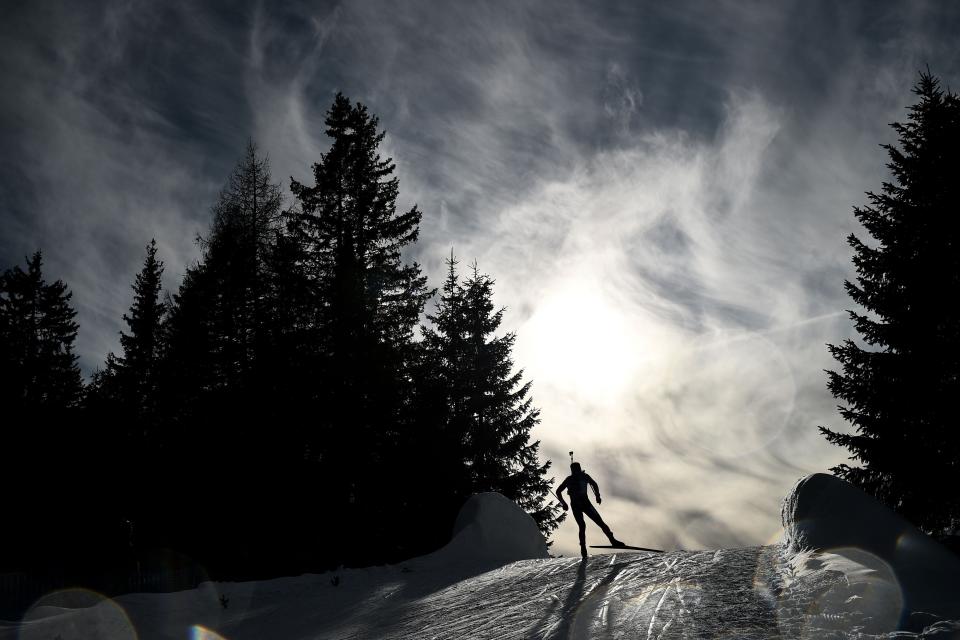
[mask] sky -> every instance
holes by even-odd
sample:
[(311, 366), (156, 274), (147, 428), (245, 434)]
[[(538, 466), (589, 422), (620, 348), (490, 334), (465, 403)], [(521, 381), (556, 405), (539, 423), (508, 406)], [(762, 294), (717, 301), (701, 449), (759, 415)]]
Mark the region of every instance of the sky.
[[(949, 87), (960, 79), (960, 6), (946, 2), (574, 2), (563, 0), (464, 2), (215, 2), (106, 0), (97, 4), (7, 0), (0, 23), (0, 268), (8, 268), (42, 248), (47, 279), (67, 282), (80, 325), (76, 351), (87, 375), (117, 348), (133, 280), (154, 237), (171, 291), (200, 252), (194, 238), (208, 229), (211, 204), (251, 137), (266, 154), (289, 202), (290, 177), (310, 184), (311, 166), (328, 146), (322, 119), (337, 90), (367, 105), (387, 132), (382, 151), (396, 160), (402, 209), (417, 204), (423, 212), (420, 240), (408, 253), (438, 286), (449, 252), (496, 278), (496, 302), (506, 308), (503, 329), (517, 333), (514, 357), (530, 381), (543, 420), (534, 432), (557, 483), (567, 474), (570, 450), (601, 486), (601, 513), (620, 539), (640, 546), (695, 549), (764, 544), (780, 534), (780, 500), (799, 477), (845, 462), (846, 454), (821, 438), (817, 425), (844, 430), (823, 372), (834, 365), (825, 346), (853, 336), (843, 280), (854, 276), (846, 236), (860, 231), (851, 210), (889, 178), (882, 144), (896, 141), (888, 123), (903, 120), (919, 70), (928, 67)], [(570, 518), (554, 535), (554, 553), (576, 553), (576, 527)], [(588, 541), (603, 544), (601, 532), (589, 524)]]

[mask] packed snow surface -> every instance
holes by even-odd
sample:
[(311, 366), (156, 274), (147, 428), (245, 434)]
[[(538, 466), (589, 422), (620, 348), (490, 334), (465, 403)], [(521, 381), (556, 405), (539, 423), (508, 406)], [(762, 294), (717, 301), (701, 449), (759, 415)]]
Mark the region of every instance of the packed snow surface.
[(18, 623), (0, 624), (0, 639), (159, 638), (195, 639), (312, 638), (823, 638), (960, 638), (960, 561), (863, 494), (833, 477), (815, 475), (800, 481), (784, 502), (784, 544), (722, 550), (612, 553), (588, 558), (550, 558), (532, 520), (510, 501), (496, 494), (480, 494), (465, 506), (450, 544), (436, 553), (396, 565), (246, 583), (205, 583), (195, 590), (166, 594), (131, 594), (110, 600), (84, 591), (56, 594), (41, 601)]

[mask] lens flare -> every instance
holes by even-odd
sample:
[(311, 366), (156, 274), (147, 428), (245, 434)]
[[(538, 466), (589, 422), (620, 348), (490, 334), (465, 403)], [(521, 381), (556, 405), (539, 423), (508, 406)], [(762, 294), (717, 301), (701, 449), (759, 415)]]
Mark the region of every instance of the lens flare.
[(191, 628), (190, 640), (227, 640), (225, 637), (212, 630), (200, 625), (193, 625)]
[(795, 554), (780, 565), (781, 574), (774, 579), (758, 580), (759, 588), (775, 608), (778, 627), (783, 635), (811, 640), (855, 629), (865, 634), (885, 634), (897, 630), (903, 612), (904, 602), (902, 590), (894, 571), (887, 563), (872, 553), (856, 547), (839, 547), (823, 551)]
[(18, 635), (19, 640), (49, 640), (53, 638), (83, 638), (87, 640), (137, 640), (138, 635), (125, 610), (115, 601), (101, 594), (85, 589), (74, 588), (54, 591), (38, 599), (23, 616)]

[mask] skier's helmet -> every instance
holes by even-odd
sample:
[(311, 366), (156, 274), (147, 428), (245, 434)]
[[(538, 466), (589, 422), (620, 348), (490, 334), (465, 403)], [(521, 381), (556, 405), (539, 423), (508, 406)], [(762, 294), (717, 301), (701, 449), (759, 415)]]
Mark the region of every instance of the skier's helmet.
[(570, 466), (571, 470), (572, 473), (577, 474), (581, 473), (581, 468), (580, 463), (576, 462), (572, 462)]

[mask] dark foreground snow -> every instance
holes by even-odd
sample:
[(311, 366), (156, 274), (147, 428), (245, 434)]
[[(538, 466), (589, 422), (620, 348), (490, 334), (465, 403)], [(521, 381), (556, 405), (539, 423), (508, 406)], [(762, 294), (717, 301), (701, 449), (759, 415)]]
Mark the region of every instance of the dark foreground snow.
[[(133, 594), (112, 600), (81, 592), (55, 594), (41, 602), (19, 623), (0, 623), (0, 639), (159, 638), (230, 639), (279, 638), (824, 638), (960, 638), (960, 606), (960, 560), (924, 538), (886, 509), (836, 479), (818, 475), (802, 480), (784, 503), (785, 541), (780, 545), (711, 551), (639, 552), (598, 555), (586, 560), (549, 557), (532, 521), (508, 500), (493, 493), (476, 496), (463, 511), (452, 543), (437, 553), (397, 565), (247, 583), (205, 583), (198, 589), (170, 594)], [(230, 599), (226, 609), (220, 603), (221, 594)]]

